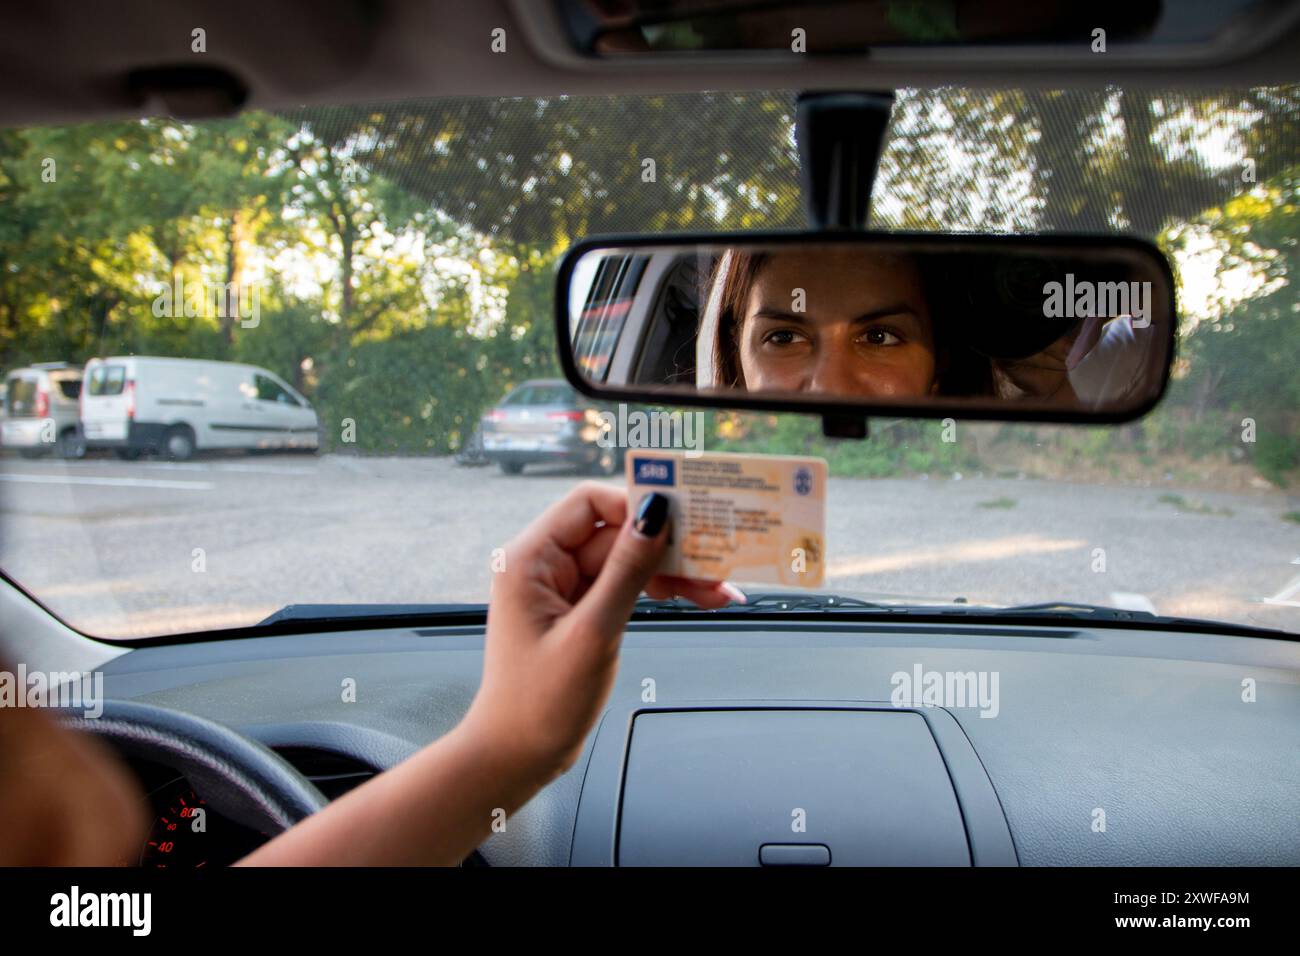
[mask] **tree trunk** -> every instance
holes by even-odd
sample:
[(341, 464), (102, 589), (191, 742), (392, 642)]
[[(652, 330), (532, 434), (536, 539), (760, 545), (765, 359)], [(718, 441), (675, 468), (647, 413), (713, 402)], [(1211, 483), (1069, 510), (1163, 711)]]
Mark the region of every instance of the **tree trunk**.
[(1223, 369), (1207, 368), (1197, 383), (1193, 402), (1192, 417), (1194, 423), (1199, 424), (1203, 421), (1205, 413), (1214, 402), (1215, 394), (1223, 376)]
[(99, 354), (108, 351), (104, 346), (104, 340), (112, 310), (116, 307), (120, 300), (115, 297), (100, 297), (96, 302), (96, 307), (92, 310), (93, 314), (91, 330), (92, 336), (92, 352)]
[(353, 281), (355, 268), (353, 260), (356, 237), (355, 227), (350, 216), (345, 212), (340, 215), (339, 233), (342, 253), (340, 266), (341, 290), (337, 344), (340, 349), (346, 349), (351, 341), (354, 306), (354, 296)]
[(227, 241), (224, 283), (224, 293), (220, 298), (219, 323), (222, 340), (228, 348), (234, 346), (234, 330), (236, 322), (240, 320), (240, 301), (246, 263), (245, 246), (247, 227), (244, 210), (237, 209), (230, 212), (226, 237)]

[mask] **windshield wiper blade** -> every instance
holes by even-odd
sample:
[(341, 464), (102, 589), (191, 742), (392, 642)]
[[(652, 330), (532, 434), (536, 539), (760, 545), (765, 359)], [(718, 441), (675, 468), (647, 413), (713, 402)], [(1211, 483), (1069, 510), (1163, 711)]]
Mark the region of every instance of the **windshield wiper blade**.
[(1070, 602), (1046, 602), (1039, 604), (1018, 605), (1004, 608), (986, 608), (990, 613), (1011, 616), (1040, 617), (1059, 617), (1083, 620), (1114, 622), (1134, 622), (1138, 624), (1152, 624), (1168, 627), (1174, 626), (1202, 630), (1231, 630), (1235, 633), (1253, 632), (1263, 635), (1286, 635), (1287, 632), (1251, 625), (1200, 618), (1164, 615), (1143, 610), (1125, 609), (1107, 606)]
[[(1047, 616), (1119, 621), (1164, 619), (1145, 611), (1126, 610), (1099, 605), (1063, 601), (1029, 604), (1006, 607), (966, 604), (960, 597), (954, 604), (915, 604), (901, 603), (885, 604), (843, 595), (793, 592), (761, 592), (748, 595), (746, 604), (732, 602), (717, 610), (730, 613), (739, 612), (828, 611), (840, 609), (851, 611), (865, 610), (914, 615), (993, 616), (1000, 615)], [(671, 611), (703, 611), (685, 598), (659, 600), (644, 598), (635, 605), (638, 612)]]
[(1295, 635), (1281, 630), (1237, 623), (1193, 618), (1165, 616), (1150, 612), (1068, 601), (1045, 602), (1006, 607), (964, 604), (960, 598), (953, 604), (881, 604), (841, 595), (772, 592), (749, 594), (747, 604), (731, 603), (715, 610), (705, 610), (682, 598), (662, 600), (642, 599), (636, 604), (636, 615), (652, 615), (659, 612), (688, 615), (733, 615), (749, 613), (775, 616), (842, 612), (847, 618), (859, 613), (871, 617), (881, 615), (937, 620), (955, 618), (1014, 621), (1018, 623), (1039, 622), (1058, 625), (1068, 622), (1091, 622), (1143, 628), (1170, 629), (1297, 640)]
[(643, 598), (637, 602), (635, 609), (637, 613), (652, 613), (660, 611), (690, 611), (702, 613), (764, 613), (798, 611), (825, 611), (839, 608), (888, 612), (895, 612), (906, 609), (895, 606), (876, 603), (842, 595), (789, 592), (761, 592), (748, 594), (746, 603), (732, 602), (718, 609), (710, 610), (698, 608), (695, 604), (684, 598), (658, 599)]
[(980, 608), (979, 610), (996, 613), (1031, 616), (1054, 616), (1093, 620), (1122, 621), (1190, 621), (1190, 619), (1164, 617), (1154, 612), (1075, 602), (1058, 601), (1028, 604), (997, 608)]
[(287, 605), (258, 623), (257, 628), (289, 622), (324, 622), (344, 620), (432, 618), (482, 614), (486, 614), (487, 604), (476, 603), (412, 604), (295, 604)]

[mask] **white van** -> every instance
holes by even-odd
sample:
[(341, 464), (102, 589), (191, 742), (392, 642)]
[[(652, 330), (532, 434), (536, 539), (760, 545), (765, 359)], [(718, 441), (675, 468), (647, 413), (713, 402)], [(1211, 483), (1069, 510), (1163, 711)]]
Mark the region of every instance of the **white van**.
[(319, 440), (317, 415), (305, 398), (272, 372), (258, 367), (228, 362), (140, 356), (93, 359), (85, 366), (80, 415), (86, 448), (113, 448), (120, 458), (131, 460), (149, 452), (184, 461), (201, 449), (317, 449)]

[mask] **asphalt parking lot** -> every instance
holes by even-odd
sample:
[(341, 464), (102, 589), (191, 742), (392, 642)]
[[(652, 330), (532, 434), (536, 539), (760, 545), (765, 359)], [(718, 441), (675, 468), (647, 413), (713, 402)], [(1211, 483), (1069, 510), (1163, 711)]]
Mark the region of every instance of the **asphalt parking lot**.
[[(93, 458), (80, 461), (0, 459), (0, 566), (72, 625), (88, 633), (125, 638), (251, 624), (289, 603), (454, 602), (486, 599), (492, 552), (580, 478), (570, 471), (539, 469), (511, 478), (492, 468), (460, 468), (452, 459), (270, 455), (213, 458), (181, 463)], [(1168, 489), (952, 476), (885, 480), (831, 479), (828, 511), (829, 576), (824, 589), (881, 599), (1002, 604), (1062, 600), (1154, 607), (1159, 613), (1218, 618), (1300, 631), (1300, 525), (1282, 518), (1295, 502), (1274, 491), (1247, 495), (1181, 492), (1181, 504)], [(1104, 552), (1105, 571), (1097, 571), (1099, 548)]]

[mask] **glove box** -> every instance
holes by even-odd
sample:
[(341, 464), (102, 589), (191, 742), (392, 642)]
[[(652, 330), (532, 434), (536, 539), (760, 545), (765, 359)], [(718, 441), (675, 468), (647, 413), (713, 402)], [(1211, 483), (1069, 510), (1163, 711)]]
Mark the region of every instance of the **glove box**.
[[(581, 796), (572, 857), (573, 865), (673, 866), (923, 866), (1016, 865), (1009, 833), (988, 779), (956, 722), (945, 712), (859, 706), (786, 705), (658, 708), (606, 716), (598, 735)], [(957, 759), (948, 761), (932, 728), (940, 720)], [(950, 762), (963, 778), (958, 787)], [(969, 827), (974, 826), (977, 841), (973, 848)]]

